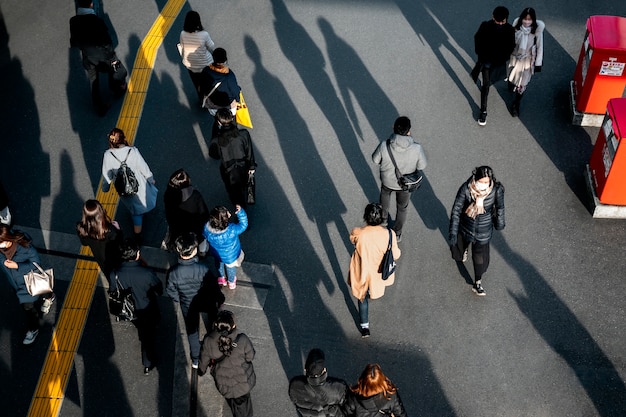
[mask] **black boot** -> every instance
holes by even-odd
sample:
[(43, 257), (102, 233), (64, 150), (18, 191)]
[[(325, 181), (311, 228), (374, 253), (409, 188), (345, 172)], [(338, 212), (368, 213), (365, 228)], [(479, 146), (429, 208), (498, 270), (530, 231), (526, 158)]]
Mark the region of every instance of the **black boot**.
[(511, 109), (511, 113), (512, 117), (518, 117), (519, 115), (519, 108), (522, 97), (523, 94), (517, 93), (516, 92), (514, 101), (513, 101)]

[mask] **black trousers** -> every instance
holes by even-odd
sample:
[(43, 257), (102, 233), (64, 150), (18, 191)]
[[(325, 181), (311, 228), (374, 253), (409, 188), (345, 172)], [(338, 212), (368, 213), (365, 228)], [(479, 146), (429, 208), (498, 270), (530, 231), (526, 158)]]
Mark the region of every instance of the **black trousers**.
[(157, 346), (158, 326), (160, 319), (160, 314), (157, 306), (152, 301), (147, 308), (136, 311), (137, 319), (133, 323), (137, 329), (139, 339), (141, 343), (142, 363), (144, 367), (154, 367), (158, 361), (158, 350)]
[(490, 262), (490, 246), (489, 242), (483, 244), (475, 242), (474, 243), (469, 242), (464, 239), (462, 234), (458, 234), (456, 246), (451, 246), (452, 256), (455, 261), (462, 262), (464, 252), (468, 248), (471, 243), (472, 260), (473, 264), (475, 281), (481, 280), (483, 275), (487, 270)]
[(39, 329), (39, 313), (35, 306), (35, 303), (23, 303), (21, 305), (23, 309), (25, 314), (27, 330), (30, 331), (34, 331)]
[(227, 398), (226, 400), (231, 410), (234, 417), (253, 417), (253, 411), (251, 398), (249, 393), (242, 396), (235, 398)]
[(489, 91), (491, 85), (498, 81), (504, 80), (506, 76), (506, 64), (497, 65), (493, 65), (483, 64), (481, 70), (482, 77), (481, 96), (481, 112), (486, 112), (487, 108)]

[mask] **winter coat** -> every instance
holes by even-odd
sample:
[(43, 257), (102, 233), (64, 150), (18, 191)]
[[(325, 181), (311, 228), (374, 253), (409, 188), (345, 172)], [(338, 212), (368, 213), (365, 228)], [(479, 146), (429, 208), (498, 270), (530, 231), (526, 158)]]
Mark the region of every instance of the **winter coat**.
[(209, 217), (209, 211), (205, 202), (200, 192), (191, 186), (182, 189), (178, 189), (168, 186), (164, 194), (164, 202), (166, 219), (169, 227), (169, 243), (174, 244), (176, 238), (189, 232), (195, 233), (198, 239), (201, 239), (204, 226)]
[(120, 248), (120, 244), (123, 240), (123, 232), (112, 225), (102, 241), (94, 238), (79, 236), (79, 240), (83, 246), (88, 246), (91, 250), (93, 255), (105, 276), (108, 278), (111, 271), (120, 266), (121, 262)]
[(32, 296), (28, 293), (24, 279), (24, 275), (37, 268), (33, 264), (34, 261), (45, 269), (41, 263), (39, 255), (34, 246), (30, 242), (28, 247), (24, 247), (17, 243), (13, 243), (17, 248), (12, 260), (18, 264), (18, 269), (10, 269), (3, 264), (7, 259), (4, 253), (0, 250), (0, 266), (4, 272), (9, 284), (16, 292), (20, 304), (29, 303), (33, 303), (39, 299), (39, 296)]
[(231, 264), (235, 262), (241, 254), (241, 246), (239, 236), (248, 228), (248, 218), (245, 211), (242, 207), (236, 214), (238, 218), (238, 223), (230, 223), (225, 230), (218, 230), (211, 227), (209, 223), (206, 224), (203, 233), (209, 244), (209, 251), (214, 258), (226, 264)]
[(496, 183), (489, 194), (485, 197), (483, 205), (486, 213), (479, 214), (474, 218), (469, 217), (465, 212), (466, 208), (473, 202), (469, 188), (472, 179), (471, 177), (459, 188), (452, 208), (449, 229), (449, 243), (455, 245), (459, 232), (467, 242), (485, 244), (489, 242), (492, 236), (494, 225), (497, 230), (502, 230), (505, 226), (504, 188), (500, 183)]
[[(402, 175), (413, 173), (417, 170), (423, 170), (427, 165), (426, 157), (422, 146), (418, 143), (410, 136), (405, 136), (392, 134), (389, 139), (392, 152), (399, 170)], [(386, 144), (386, 141), (382, 141), (375, 150), (372, 156), (372, 161), (380, 166), (380, 178), (383, 186), (392, 190), (398, 191), (402, 189), (398, 182), (393, 163), (390, 158)]]
[(478, 57), (478, 61), (484, 64), (495, 66), (504, 65), (508, 60), (515, 46), (515, 31), (512, 25), (508, 23), (501, 25), (497, 24), (492, 20), (482, 22), (478, 30), (474, 36), (475, 47), (475, 51)]
[(209, 271), (209, 267), (199, 261), (197, 255), (190, 259), (179, 259), (177, 264), (168, 271), (166, 282), (166, 291), (172, 300), (180, 303), (183, 314), (185, 317), (193, 299), (198, 293), (206, 279), (213, 278)]
[[(215, 369), (214, 378), (217, 389), (225, 398), (237, 398), (249, 393), (256, 383), (256, 377), (253, 366), (252, 361), (255, 355), (255, 350), (248, 336), (235, 329), (229, 336), (234, 341), (240, 335), (237, 341), (237, 346), (233, 348), (231, 354), (215, 365)], [(211, 360), (216, 360), (224, 356), (218, 347), (219, 333), (214, 330), (205, 337), (202, 344), (199, 366), (199, 370), (201, 374), (205, 374)]]
[(157, 195), (158, 191), (153, 183), (153, 175), (149, 167), (137, 148), (132, 146), (122, 146), (124, 147), (108, 149), (104, 154), (102, 168), (103, 181), (102, 188), (104, 192), (108, 192), (112, 181), (114, 181), (122, 161), (126, 160), (127, 166), (133, 171), (138, 182), (138, 190), (136, 194), (131, 196), (120, 196), (120, 200), (124, 203), (132, 215), (140, 215), (151, 211), (156, 205)]
[[(247, 177), (248, 170), (256, 168), (254, 152), (250, 135), (248, 131), (244, 129), (238, 129), (239, 134), (235, 137), (231, 138), (226, 146), (219, 146), (220, 135), (225, 133), (219, 132), (211, 141), (209, 149), (209, 154), (211, 158), (221, 160), (220, 171), (223, 182), (227, 185), (242, 185), (247, 183), (248, 175)], [(232, 128), (230, 126), (225, 129)]]
[(134, 261), (123, 262), (120, 267), (112, 272), (110, 276), (110, 284), (109, 291), (115, 291), (117, 288), (116, 275), (124, 289), (132, 287), (132, 293), (135, 304), (136, 310), (142, 310), (151, 307), (158, 310), (156, 296), (163, 293), (162, 283), (151, 269), (142, 265), (140, 260)]
[[(384, 295), (385, 287), (393, 285), (395, 278), (395, 274), (390, 275), (387, 280), (382, 280), (382, 275), (379, 269), (383, 258), (388, 246), (389, 238), (389, 229), (381, 226), (365, 226), (360, 228), (356, 228), (352, 230), (350, 237), (351, 242), (355, 245), (355, 250), (351, 259), (348, 276), (348, 283), (351, 287), (353, 296), (362, 301), (368, 291), (370, 299), (377, 299)], [(392, 252), (395, 260), (401, 257), (401, 252), (397, 244), (397, 239), (395, 233), (391, 230), (392, 242)]]
[(340, 379), (329, 377), (326, 373), (316, 378), (300, 375), (291, 379), (289, 386), (289, 396), (291, 400), (295, 405), (299, 417), (342, 417), (346, 415), (344, 409), (348, 388), (346, 382)]
[(402, 402), (397, 391), (396, 393), (390, 395), (389, 399), (385, 398), (383, 394), (380, 393), (370, 397), (362, 397), (352, 393), (348, 396), (347, 405), (348, 415), (356, 417), (381, 417), (393, 413), (394, 417), (408, 417)]

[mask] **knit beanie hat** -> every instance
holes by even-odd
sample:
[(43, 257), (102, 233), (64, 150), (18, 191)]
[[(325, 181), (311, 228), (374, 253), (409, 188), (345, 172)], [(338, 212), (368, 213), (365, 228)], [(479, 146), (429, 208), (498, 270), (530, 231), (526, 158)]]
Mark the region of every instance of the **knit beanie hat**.
[(305, 363), (305, 371), (307, 376), (312, 377), (317, 377), (323, 374), (325, 369), (325, 357), (324, 353), (321, 349), (315, 348), (310, 351), (308, 355), (307, 359)]

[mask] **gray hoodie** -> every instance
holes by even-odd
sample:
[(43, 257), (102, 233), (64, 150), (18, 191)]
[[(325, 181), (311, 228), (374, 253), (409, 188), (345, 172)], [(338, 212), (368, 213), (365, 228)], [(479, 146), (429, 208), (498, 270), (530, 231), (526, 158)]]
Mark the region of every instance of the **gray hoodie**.
[[(389, 139), (391, 149), (397, 165), (402, 175), (409, 174), (417, 170), (423, 170), (427, 165), (426, 157), (422, 146), (418, 143), (410, 136), (404, 136), (396, 134), (392, 134)], [(380, 176), (382, 184), (389, 189), (399, 191), (402, 189), (398, 184), (394, 166), (388, 152), (385, 140), (380, 143), (372, 155), (372, 161), (380, 166)]]

